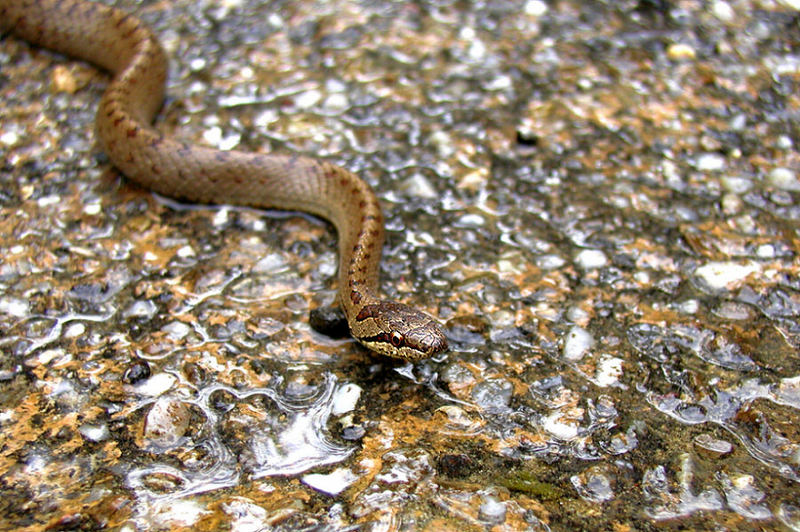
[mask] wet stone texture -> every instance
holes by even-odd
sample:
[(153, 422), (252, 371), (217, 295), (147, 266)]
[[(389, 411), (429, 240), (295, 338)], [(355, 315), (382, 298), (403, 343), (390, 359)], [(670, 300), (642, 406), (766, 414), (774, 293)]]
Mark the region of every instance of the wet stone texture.
[(124, 182), (93, 143), (92, 120), (106, 78), (94, 69), (5, 37), (0, 43), (2, 185), (0, 207), (0, 529), (332, 530), (498, 530), (800, 529), (800, 260), (800, 160), (800, 17), (796, 1), (618, 2), (348, 2), (124, 1), (118, 3), (153, 26), (172, 59), (168, 95), (159, 128), (183, 139), (227, 149), (307, 153), (355, 170), (377, 189), (386, 211), (388, 236), (382, 273), (385, 294), (426, 310), (443, 321), (453, 349), (445, 356), (411, 365), (372, 356), (349, 339), (329, 339), (308, 327), (308, 310), (330, 303), (335, 295), (335, 232), (306, 215), (180, 205)]

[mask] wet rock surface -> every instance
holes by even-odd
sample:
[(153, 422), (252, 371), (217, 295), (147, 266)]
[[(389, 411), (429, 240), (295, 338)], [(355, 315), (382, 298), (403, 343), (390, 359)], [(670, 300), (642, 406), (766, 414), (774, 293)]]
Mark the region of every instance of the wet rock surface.
[(158, 127), (173, 136), (222, 148), (312, 154), (356, 171), (379, 192), (388, 218), (382, 290), (441, 319), (453, 349), (445, 356), (411, 365), (372, 356), (350, 339), (329, 339), (308, 327), (308, 310), (329, 304), (335, 295), (336, 241), (333, 229), (309, 216), (238, 208), (183, 205), (148, 193), (122, 180), (92, 142), (92, 120), (106, 78), (95, 70), (6, 37), (0, 43), (2, 189), (0, 193), (0, 519), (3, 529), (315, 529), (525, 529), (800, 528), (800, 355), (798, 96), (800, 25), (797, 5), (787, 2), (696, 2), (278, 3), (234, 2), (117, 2), (155, 29), (172, 59), (168, 96)]

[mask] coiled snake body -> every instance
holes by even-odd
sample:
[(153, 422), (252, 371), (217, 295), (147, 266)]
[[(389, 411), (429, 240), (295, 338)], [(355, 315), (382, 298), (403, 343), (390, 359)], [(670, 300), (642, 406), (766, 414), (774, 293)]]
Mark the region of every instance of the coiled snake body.
[(156, 37), (140, 20), (117, 9), (83, 0), (0, 0), (0, 28), (34, 44), (91, 62), (114, 74), (101, 100), (96, 119), (96, 133), (102, 147), (114, 165), (128, 178), (163, 195), (203, 203), (222, 203), (304, 211), (329, 219), (337, 230), (339, 242), (339, 301), (354, 337), (369, 348), (384, 355), (411, 360), (427, 357), (447, 349), (447, 342), (437, 323), (427, 315), (403, 304), (379, 299), (376, 295), (379, 263), (383, 241), (383, 219), (377, 199), (367, 184), (351, 172), (329, 163), (301, 156), (223, 151), (184, 143), (160, 134), (151, 123), (162, 102), (167, 70), (166, 57)]

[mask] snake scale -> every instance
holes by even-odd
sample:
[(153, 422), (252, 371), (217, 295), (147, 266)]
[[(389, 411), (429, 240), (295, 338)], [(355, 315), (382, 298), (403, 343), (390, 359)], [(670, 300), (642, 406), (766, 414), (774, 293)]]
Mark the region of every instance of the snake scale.
[(378, 200), (368, 185), (353, 173), (330, 163), (304, 156), (224, 151), (186, 143), (163, 135), (150, 124), (162, 104), (167, 70), (166, 56), (156, 37), (139, 19), (118, 9), (85, 0), (0, 0), (0, 28), (26, 41), (94, 64), (112, 73), (112, 78), (101, 99), (96, 119), (96, 134), (102, 148), (115, 166), (129, 179), (160, 194), (197, 203), (220, 203), (303, 211), (328, 219), (336, 228), (339, 241), (339, 303), (346, 316), (352, 335), (371, 350), (395, 358), (417, 360), (445, 351), (448, 343), (437, 322), (426, 314), (403, 304), (379, 298), (377, 294), (379, 264), (383, 242), (383, 219)]

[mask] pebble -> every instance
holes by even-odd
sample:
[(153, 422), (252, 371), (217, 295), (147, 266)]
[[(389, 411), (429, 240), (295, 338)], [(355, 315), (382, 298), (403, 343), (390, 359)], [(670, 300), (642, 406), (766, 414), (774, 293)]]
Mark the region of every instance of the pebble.
[(566, 359), (573, 361), (578, 361), (590, 350), (594, 343), (594, 339), (591, 334), (584, 329), (578, 326), (573, 326), (568, 333), (564, 341), (563, 354)]
[(452, 137), (447, 133), (443, 131), (436, 131), (429, 136), (429, 142), (436, 150), (439, 156), (443, 158), (447, 158), (454, 154), (455, 150)]
[(740, 212), (744, 206), (744, 205), (741, 199), (738, 195), (727, 193), (729, 194), (724, 194), (721, 200), (721, 204), (723, 212), (727, 215), (733, 215)]
[(184, 435), (189, 426), (190, 413), (186, 404), (176, 399), (167, 397), (161, 397), (152, 406), (146, 417), (144, 427), (144, 438), (150, 443), (163, 447), (171, 447), (177, 444)]
[(690, 60), (696, 58), (696, 53), (693, 47), (687, 44), (676, 43), (670, 45), (667, 50), (667, 54), (670, 59), (675, 60)]
[(735, 13), (731, 6), (726, 2), (719, 0), (712, 3), (712, 11), (715, 17), (724, 22), (729, 22), (733, 21), (735, 17)]
[(188, 335), (191, 329), (186, 323), (175, 321), (170, 323), (163, 326), (161, 330), (169, 335), (170, 339), (175, 340), (179, 340), (183, 338)]
[(503, 523), (506, 519), (506, 506), (494, 496), (485, 496), (483, 502), (479, 508), (479, 519), (490, 524), (495, 525)]
[(557, 255), (548, 254), (550, 255), (543, 255), (536, 257), (535, 262), (536, 266), (544, 270), (554, 270), (560, 268), (564, 265), (566, 261), (561, 257)]
[(301, 109), (308, 109), (312, 108), (322, 99), (322, 95), (320, 91), (314, 90), (310, 90), (300, 94), (296, 97), (294, 102), (297, 107)]
[(701, 171), (719, 171), (725, 169), (725, 159), (717, 154), (707, 153), (699, 156), (695, 161), (695, 167)]
[(793, 148), (793, 141), (789, 136), (785, 135), (779, 135), (776, 140), (776, 148), (783, 150), (789, 150)]
[(756, 254), (759, 258), (764, 259), (773, 259), (776, 255), (776, 251), (774, 245), (770, 244), (761, 244), (756, 250)]
[(467, 214), (462, 216), (458, 219), (457, 224), (460, 227), (480, 227), (484, 226), (486, 222), (483, 216), (476, 214)]
[(711, 458), (718, 458), (732, 452), (733, 450), (733, 445), (728, 441), (716, 439), (705, 433), (699, 435), (694, 438), (694, 442), (695, 446), (702, 450), (705, 455)]
[(69, 326), (64, 332), (64, 338), (75, 338), (80, 336), (84, 334), (86, 330), (86, 326), (82, 323), (76, 323)]
[(710, 262), (697, 268), (694, 272), (694, 276), (709, 288), (713, 290), (730, 290), (735, 288), (741, 284), (748, 276), (759, 271), (758, 265), (753, 262), (742, 264), (730, 261), (722, 262)]
[(724, 176), (719, 180), (724, 189), (735, 194), (744, 194), (752, 188), (752, 181), (746, 178), (735, 176)]
[(342, 93), (335, 93), (337, 94), (332, 94), (325, 99), (323, 106), (327, 112), (332, 112), (337, 113), (346, 111), (350, 107), (350, 103), (346, 95)]
[(144, 300), (142, 301), (137, 301), (132, 304), (123, 312), (123, 316), (127, 318), (151, 318), (155, 315), (157, 308), (153, 302), (148, 300)]
[(548, 11), (548, 7), (546, 3), (540, 0), (531, 0), (525, 3), (524, 12), (528, 15), (532, 16), (539, 17), (543, 15)]
[(589, 321), (590, 317), (589, 313), (583, 309), (576, 306), (571, 306), (567, 311), (566, 316), (568, 320), (572, 322), (577, 324), (584, 325)]
[(767, 183), (770, 185), (783, 190), (800, 191), (800, 182), (797, 178), (795, 172), (789, 169), (781, 167), (772, 169), (767, 177)]
[(177, 378), (170, 374), (166, 373), (159, 373), (136, 385), (136, 392), (145, 396), (156, 397), (161, 395), (171, 388), (177, 381)]
[(253, 266), (252, 271), (255, 273), (274, 273), (284, 271), (288, 269), (289, 265), (284, 255), (277, 253), (270, 253), (262, 258)]
[(513, 386), (510, 382), (500, 379), (492, 379), (483, 381), (474, 386), (471, 393), (472, 398), (479, 407), (486, 408), (507, 408), (511, 401), (513, 390)]
[(713, 314), (721, 318), (731, 320), (745, 320), (753, 318), (749, 307), (743, 304), (734, 302), (728, 302), (723, 302), (713, 310)]
[(604, 252), (599, 250), (587, 249), (578, 253), (575, 258), (576, 265), (585, 270), (601, 268), (605, 266), (608, 262), (608, 259)]
[(406, 180), (401, 184), (401, 188), (408, 196), (430, 199), (437, 198), (437, 192), (428, 179), (420, 174), (416, 174)]

